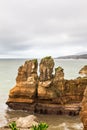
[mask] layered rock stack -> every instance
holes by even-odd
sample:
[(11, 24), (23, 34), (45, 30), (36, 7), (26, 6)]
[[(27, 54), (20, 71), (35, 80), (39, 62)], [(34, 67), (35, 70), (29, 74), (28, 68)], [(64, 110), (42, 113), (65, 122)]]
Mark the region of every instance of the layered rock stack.
[(16, 79), (16, 84), (13, 89), (10, 90), (9, 98), (7, 102), (7, 103), (9, 106), (10, 107), (14, 109), (21, 109), (25, 110), (34, 111), (34, 103), (36, 99), (37, 93), (37, 88), (38, 80), (37, 71), (38, 63), (36, 59), (32, 60), (30, 60), (25, 62), (25, 64), (20, 67), (19, 67), (18, 71), (18, 75)]
[(84, 96), (82, 102), (82, 108), (80, 114), (81, 120), (83, 124), (84, 128), (84, 130), (87, 130), (87, 89), (86, 87), (84, 94)]
[(46, 58), (41, 59), (40, 66), (40, 81), (44, 81), (51, 80), (53, 76), (52, 73), (53, 73), (54, 61), (50, 56), (48, 57), (44, 57)]
[[(81, 106), (81, 110), (80, 114), (81, 120), (83, 124), (84, 128), (84, 130), (87, 130), (87, 83), (86, 85), (86, 89), (85, 89), (83, 98)], [(86, 76), (84, 78), (84, 80), (87, 80), (87, 65), (83, 67), (79, 72), (82, 76)]]
[(63, 68), (61, 67), (57, 67), (55, 70), (55, 74), (53, 75), (54, 60), (50, 57), (46, 57), (42, 59), (39, 66), (40, 74), (38, 77), (37, 72), (38, 64), (36, 59), (34, 60), (30, 60), (25, 62), (25, 64), (18, 69), (18, 75), (16, 79), (16, 84), (14, 88), (10, 90), (9, 98), (7, 102), (7, 103), (10, 108), (17, 109), (27, 110), (31, 112), (41, 113), (46, 114), (64, 114), (75, 115), (79, 114), (80, 108), (80, 104), (82, 100), (84, 91), (87, 83), (87, 79), (81, 78), (81, 77), (74, 80), (66, 80), (64, 79), (64, 75)]
[(55, 93), (52, 89), (53, 85), (53, 80), (52, 82), (53, 78), (53, 75), (52, 75), (54, 64), (54, 62), (52, 58), (50, 57), (46, 57), (42, 59), (40, 63), (40, 79), (38, 83), (38, 99), (43, 99), (44, 100), (45, 99), (50, 100), (48, 99), (53, 99), (56, 94)]

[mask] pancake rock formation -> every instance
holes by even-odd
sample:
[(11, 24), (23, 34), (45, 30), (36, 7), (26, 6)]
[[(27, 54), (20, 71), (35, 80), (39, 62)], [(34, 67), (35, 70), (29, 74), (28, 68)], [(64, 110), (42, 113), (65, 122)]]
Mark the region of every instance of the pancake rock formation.
[(74, 115), (78, 115), (81, 107), (81, 103), (83, 96), (84, 91), (86, 87), (87, 81), (87, 79), (83, 77), (80, 77), (73, 80), (68, 80), (64, 79), (64, 72), (63, 68), (59, 66), (60, 67), (55, 68), (55, 72), (53, 75), (54, 62), (53, 58), (50, 57), (50, 56), (42, 59), (41, 60), (39, 66), (40, 75), (38, 77), (37, 71), (38, 67), (38, 63), (36, 59), (30, 60), (25, 62), (18, 70), (18, 75), (16, 79), (16, 85), (10, 90), (9, 97), (6, 103), (11, 108), (17, 110), (29, 110), (27, 111), (34, 113), (32, 112), (43, 114), (66, 114), (74, 116)]
[[(86, 88), (83, 95), (83, 98), (81, 106), (81, 110), (80, 114), (81, 120), (83, 124), (84, 128), (84, 130), (87, 130), (87, 85), (86, 83)], [(87, 65), (83, 67), (79, 72), (80, 74), (85, 76), (85, 79), (87, 79)]]

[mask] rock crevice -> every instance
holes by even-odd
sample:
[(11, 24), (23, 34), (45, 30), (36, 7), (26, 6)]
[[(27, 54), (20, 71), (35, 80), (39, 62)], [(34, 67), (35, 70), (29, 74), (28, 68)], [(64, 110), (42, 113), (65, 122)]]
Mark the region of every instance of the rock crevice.
[(61, 114), (78, 115), (80, 110), (80, 104), (82, 100), (84, 91), (86, 87), (87, 81), (87, 79), (85, 78), (80, 78), (82, 77), (72, 80), (68, 80), (64, 79), (64, 74), (63, 69), (64, 68), (60, 67), (55, 68), (55, 74), (53, 75), (54, 60), (50, 57), (46, 57), (42, 59), (39, 66), (40, 74), (38, 77), (37, 71), (38, 67), (38, 63), (36, 59), (27, 61), (18, 69), (18, 75), (16, 79), (16, 85), (10, 90), (9, 97), (6, 103), (7, 103), (8, 106), (13, 109), (18, 109), (27, 110), (31, 112), (33, 112), (45, 114)]

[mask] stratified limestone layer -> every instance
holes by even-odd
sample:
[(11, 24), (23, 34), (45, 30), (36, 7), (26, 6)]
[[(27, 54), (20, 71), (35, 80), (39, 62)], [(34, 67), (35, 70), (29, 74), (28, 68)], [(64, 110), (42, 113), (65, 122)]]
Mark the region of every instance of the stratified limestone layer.
[(84, 130), (87, 130), (87, 89), (86, 87), (84, 94), (82, 102), (82, 108), (80, 114), (81, 119), (84, 126)]
[(18, 69), (18, 75), (16, 79), (16, 83), (15, 87), (10, 90), (9, 98), (7, 102), (8, 106), (16, 110), (18, 109), (23, 110), (27, 110), (31, 112), (41, 113), (52, 114), (64, 114), (75, 115), (79, 114), (80, 108), (81, 108), (80, 104), (82, 100), (84, 91), (87, 84), (87, 80), (86, 78), (82, 78), (80, 77), (74, 80), (66, 80), (64, 79), (64, 75), (63, 68), (61, 67), (57, 67), (55, 70), (55, 74), (53, 75), (54, 60), (50, 57), (46, 57), (42, 59), (39, 66), (40, 70), (40, 76), (37, 75), (37, 72), (38, 64), (36, 59), (27, 61)]
[(36, 59), (32, 60), (30, 60), (25, 62), (25, 64), (18, 69), (18, 75), (16, 79), (16, 84), (10, 91), (9, 98), (7, 102), (7, 103), (9, 106), (10, 107), (14, 109), (30, 110), (34, 111), (34, 107), (35, 107), (34, 103), (36, 99), (37, 91), (37, 83), (38, 85), (37, 79), (38, 81), (37, 70), (38, 64)]

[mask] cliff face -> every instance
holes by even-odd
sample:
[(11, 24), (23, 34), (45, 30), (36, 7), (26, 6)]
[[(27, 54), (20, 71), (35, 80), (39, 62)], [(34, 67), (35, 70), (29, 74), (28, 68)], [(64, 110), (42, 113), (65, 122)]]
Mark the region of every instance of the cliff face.
[(84, 126), (84, 130), (87, 130), (87, 89), (86, 87), (84, 94), (82, 102), (82, 108), (80, 114), (81, 120)]
[(26, 61), (25, 64), (18, 69), (18, 75), (16, 79), (16, 84), (14, 88), (10, 90), (9, 97), (7, 104), (10, 108), (17, 109), (27, 110), (31, 112), (41, 113), (46, 114), (64, 114), (75, 115), (79, 114), (80, 108), (80, 104), (82, 100), (84, 91), (87, 83), (87, 79), (83, 78), (78, 78), (74, 80), (66, 80), (64, 79), (64, 75), (63, 68), (59, 67), (58, 66), (55, 70), (55, 74), (54, 75), (52, 74), (54, 65), (54, 60), (50, 57), (46, 57), (42, 59), (39, 66), (40, 72), (40, 76), (37, 75), (37, 69), (38, 65), (37, 60), (34, 60)]
[[(86, 88), (84, 92), (82, 101), (81, 106), (81, 110), (80, 114), (81, 120), (83, 124), (84, 128), (84, 130), (87, 130), (87, 85), (86, 83)], [(87, 75), (87, 66), (84, 66), (80, 71), (81, 74), (83, 75), (83, 74)], [(85, 78), (87, 81), (87, 76)]]

